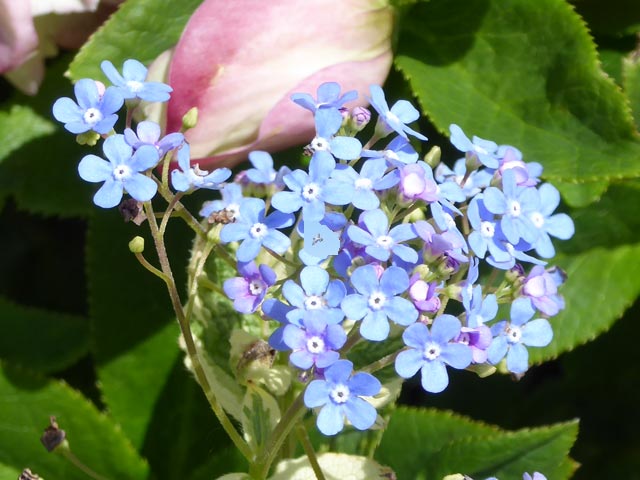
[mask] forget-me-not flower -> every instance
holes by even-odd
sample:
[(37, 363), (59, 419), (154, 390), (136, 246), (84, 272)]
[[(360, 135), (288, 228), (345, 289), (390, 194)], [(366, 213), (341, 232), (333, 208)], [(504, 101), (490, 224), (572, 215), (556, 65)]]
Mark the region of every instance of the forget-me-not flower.
[(122, 76), (110, 61), (106, 60), (101, 63), (101, 68), (104, 73), (125, 99), (139, 98), (146, 101), (153, 102), (164, 102), (169, 100), (172, 89), (169, 85), (159, 82), (147, 82), (146, 79), (148, 71), (146, 67), (138, 61), (133, 59), (127, 59), (123, 65)]
[(242, 187), (236, 183), (227, 183), (220, 190), (222, 198), (223, 199), (204, 202), (199, 214), (204, 217), (209, 217), (212, 213), (224, 210), (228, 212), (230, 220), (234, 222), (238, 220), (240, 215), (240, 205), (245, 199), (242, 194)]
[(380, 200), (375, 191), (385, 190), (394, 186), (398, 181), (398, 177), (393, 174), (384, 175), (387, 168), (385, 160), (381, 159), (372, 159), (364, 162), (359, 173), (349, 166), (334, 170), (332, 177), (335, 179), (344, 183), (346, 188), (348, 188), (353, 194), (351, 202), (356, 208), (363, 210), (369, 210), (377, 208), (380, 204)]
[(135, 151), (125, 141), (123, 135), (113, 135), (104, 141), (103, 150), (108, 162), (95, 155), (87, 155), (81, 161), (78, 167), (79, 174), (82, 179), (89, 182), (105, 182), (96, 193), (93, 200), (96, 205), (105, 208), (110, 208), (119, 204), (123, 196), (124, 190), (136, 200), (143, 202), (151, 199), (157, 191), (157, 186), (156, 182), (142, 173), (156, 166), (159, 161), (158, 151), (153, 146), (144, 146)]
[(387, 268), (378, 279), (376, 266), (371, 265), (365, 265), (354, 269), (350, 279), (356, 293), (347, 295), (342, 302), (341, 307), (348, 319), (361, 320), (360, 333), (366, 340), (379, 341), (387, 338), (390, 330), (389, 319), (400, 325), (406, 326), (415, 322), (418, 317), (418, 311), (410, 301), (399, 296), (409, 288), (409, 277), (404, 269), (393, 266)]
[(458, 319), (448, 314), (443, 314), (434, 319), (431, 330), (424, 324), (419, 322), (409, 326), (402, 334), (403, 342), (410, 348), (399, 353), (395, 362), (396, 373), (404, 378), (409, 378), (421, 370), (421, 384), (425, 391), (436, 393), (443, 391), (448, 385), (447, 365), (457, 369), (463, 369), (470, 365), (472, 358), (472, 353), (468, 346), (461, 343), (451, 342), (460, 334), (461, 324)]
[(177, 156), (180, 169), (174, 169), (171, 173), (171, 179), (173, 187), (178, 191), (185, 192), (190, 190), (199, 188), (212, 189), (219, 189), (221, 183), (228, 179), (232, 173), (229, 168), (218, 168), (210, 172), (200, 169), (197, 164), (192, 168), (190, 164), (190, 147), (186, 142), (179, 150)]
[(184, 137), (182, 133), (174, 132), (160, 138), (161, 132), (161, 128), (157, 123), (150, 121), (143, 121), (137, 124), (135, 133), (131, 128), (125, 129), (124, 136), (127, 143), (136, 149), (144, 145), (151, 145), (157, 148), (161, 158), (169, 151), (178, 147), (184, 142)]
[(74, 134), (80, 134), (92, 130), (100, 134), (106, 134), (111, 131), (118, 118), (116, 113), (122, 106), (124, 101), (122, 96), (117, 89), (110, 87), (101, 93), (96, 82), (90, 79), (81, 79), (74, 86), (74, 92), (78, 103), (67, 97), (60, 98), (53, 104), (53, 115), (59, 121), (65, 124), (65, 129)]
[(353, 90), (340, 95), (341, 91), (340, 85), (335, 82), (325, 82), (320, 85), (317, 90), (317, 100), (307, 93), (293, 93), (290, 98), (293, 102), (315, 114), (318, 109), (327, 108), (339, 109), (346, 103), (357, 99), (358, 95), (357, 91)]
[(370, 91), (371, 95), (370, 102), (373, 107), (379, 114), (377, 128), (386, 134), (394, 131), (403, 137), (407, 138), (407, 134), (411, 135), (426, 142), (428, 138), (406, 125), (413, 122), (419, 118), (419, 112), (411, 103), (406, 100), (398, 100), (390, 109), (387, 103), (384, 93), (381, 87), (376, 85), (370, 85)]
[(238, 263), (238, 273), (243, 276), (226, 279), (223, 285), (223, 289), (225, 293), (230, 299), (234, 300), (234, 306), (235, 310), (241, 313), (251, 313), (255, 311), (265, 297), (268, 288), (274, 284), (276, 280), (276, 273), (267, 265), (263, 264), (258, 267), (253, 261), (244, 263)]
[(304, 403), (309, 408), (322, 407), (318, 415), (316, 422), (318, 428), (324, 435), (335, 435), (344, 428), (344, 416), (357, 430), (366, 430), (374, 424), (377, 417), (377, 413), (374, 407), (361, 397), (377, 395), (381, 389), (381, 384), (374, 376), (368, 373), (360, 372), (352, 375), (353, 365), (349, 360), (338, 360), (324, 371), (324, 380), (313, 380), (307, 387), (304, 394)]
[(301, 369), (308, 369), (315, 365), (319, 368), (325, 368), (336, 362), (340, 356), (338, 351), (346, 342), (347, 338), (343, 326), (336, 324), (328, 324), (319, 311), (308, 311), (299, 326), (292, 323), (285, 326), (283, 332), (283, 341), (292, 351), (289, 358), (292, 364)]
[(560, 195), (557, 189), (550, 184), (546, 183), (539, 187), (537, 199), (540, 203), (535, 203), (528, 214), (529, 218), (538, 232), (538, 237), (533, 243), (536, 252), (543, 258), (552, 258), (555, 254), (555, 250), (550, 238), (552, 236), (564, 240), (571, 238), (575, 231), (573, 221), (568, 215), (563, 213), (553, 214), (560, 201)]
[(474, 136), (472, 141), (467, 137), (459, 126), (455, 124), (450, 124), (450, 142), (459, 150), (465, 153), (469, 156), (473, 156), (477, 158), (479, 162), (489, 168), (494, 169), (498, 168), (499, 162), (497, 154), (498, 146), (495, 142), (487, 140)]
[(317, 153), (322, 151), (331, 153), (336, 158), (344, 160), (353, 160), (359, 158), (362, 148), (360, 141), (354, 137), (340, 136), (335, 136), (342, 124), (343, 118), (339, 110), (331, 109), (318, 109), (315, 114), (315, 119), (316, 135), (309, 145), (312, 151)]

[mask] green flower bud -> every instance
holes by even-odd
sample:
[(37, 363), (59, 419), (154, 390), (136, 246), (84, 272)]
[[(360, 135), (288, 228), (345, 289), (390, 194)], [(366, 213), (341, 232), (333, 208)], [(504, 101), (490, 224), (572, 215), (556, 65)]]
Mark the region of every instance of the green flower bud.
[(144, 252), (145, 242), (144, 238), (140, 236), (135, 236), (129, 243), (129, 250), (135, 254)]
[(95, 146), (101, 137), (97, 132), (92, 130), (85, 132), (76, 136), (76, 142), (81, 145)]
[(188, 110), (186, 114), (182, 118), (182, 126), (181, 131), (183, 132), (195, 127), (198, 121), (198, 107), (193, 107)]

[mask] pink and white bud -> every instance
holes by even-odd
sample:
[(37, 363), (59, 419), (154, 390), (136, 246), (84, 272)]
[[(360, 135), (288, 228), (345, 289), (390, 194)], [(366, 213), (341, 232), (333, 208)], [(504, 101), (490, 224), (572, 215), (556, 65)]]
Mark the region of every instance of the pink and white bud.
[[(393, 11), (386, 0), (282, 0), (275, 2), (257, 2), (253, 0), (205, 0), (192, 16), (173, 52), (167, 82), (175, 89), (166, 109), (167, 131), (179, 131), (183, 115), (194, 106), (198, 108), (199, 120), (197, 126), (185, 133), (193, 156), (201, 165), (232, 165), (246, 158), (251, 150), (275, 151), (310, 141), (314, 135), (313, 115), (290, 101), (290, 94), (301, 92), (314, 93), (322, 82), (333, 81), (339, 83), (343, 92), (351, 90), (366, 92), (369, 84), (383, 84), (392, 62), (391, 41)], [(362, 96), (348, 107), (367, 104)]]

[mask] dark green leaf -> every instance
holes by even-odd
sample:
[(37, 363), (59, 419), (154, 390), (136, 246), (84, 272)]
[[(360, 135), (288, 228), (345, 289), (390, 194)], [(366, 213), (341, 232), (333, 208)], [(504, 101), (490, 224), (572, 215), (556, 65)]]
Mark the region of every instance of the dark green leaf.
[(47, 136), (53, 133), (55, 129), (54, 123), (40, 116), (29, 107), (22, 105), (13, 104), (0, 110), (0, 138), (4, 138), (0, 145), (0, 161), (4, 160), (8, 155), (30, 141), (37, 138)]
[(89, 346), (89, 322), (85, 318), (17, 305), (0, 297), (0, 329), (3, 333), (0, 337), (0, 358), (27, 367), (44, 372), (55, 372), (71, 365), (88, 352)]
[(629, 100), (637, 129), (640, 130), (640, 49), (636, 49), (628, 58), (625, 58), (622, 64), (623, 74), (623, 83), (625, 91)]
[(538, 363), (555, 357), (593, 339), (606, 330), (631, 306), (640, 293), (640, 278), (637, 274), (640, 269), (640, 243), (615, 248), (595, 249), (573, 257), (560, 257), (557, 263), (567, 271), (568, 280), (561, 290), (566, 302), (566, 308), (550, 320), (554, 331), (554, 337), (550, 345), (542, 349), (530, 348), (530, 363)]
[(414, 7), (406, 18), (396, 63), (408, 79), (424, 110), (441, 131), (446, 131), (450, 123), (457, 123), (469, 134), (516, 146), (522, 150), (526, 161), (538, 161), (544, 165), (546, 178), (577, 182), (588, 182), (640, 175), (640, 147), (626, 100), (617, 85), (600, 70), (594, 45), (580, 17), (563, 0), (542, 0), (534, 2), (526, 0), (435, 0)]
[(0, 463), (21, 470), (27, 466), (44, 478), (72, 480), (86, 480), (87, 476), (60, 455), (47, 452), (40, 442), (40, 437), (49, 423), (49, 416), (55, 416), (61, 429), (65, 430), (73, 454), (83, 463), (104, 478), (142, 480), (147, 478), (148, 466), (137, 454), (127, 439), (115, 424), (78, 393), (62, 382), (50, 381), (30, 374), (25, 370), (12, 368), (5, 365), (0, 373)]
[(177, 2), (170, 0), (137, 0), (125, 2), (91, 38), (82, 48), (70, 66), (69, 73), (74, 81), (84, 78), (107, 80), (100, 69), (101, 60), (110, 60), (120, 70), (125, 59), (133, 58), (146, 64), (154, 60), (159, 54), (175, 45), (192, 13), (203, 0), (184, 0)]

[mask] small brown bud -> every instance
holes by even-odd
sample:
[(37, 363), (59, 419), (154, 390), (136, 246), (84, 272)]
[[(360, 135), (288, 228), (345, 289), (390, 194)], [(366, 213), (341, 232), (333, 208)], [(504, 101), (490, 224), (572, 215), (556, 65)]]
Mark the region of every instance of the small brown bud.
[(50, 416), (50, 425), (45, 429), (43, 434), (40, 439), (42, 443), (49, 453), (57, 447), (65, 441), (66, 435), (65, 431), (59, 428), (56, 420), (55, 416)]

